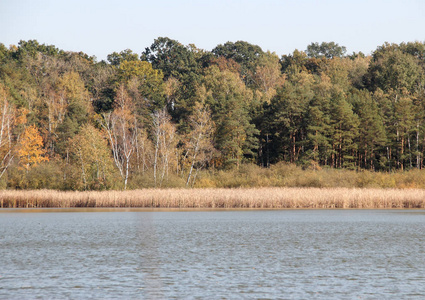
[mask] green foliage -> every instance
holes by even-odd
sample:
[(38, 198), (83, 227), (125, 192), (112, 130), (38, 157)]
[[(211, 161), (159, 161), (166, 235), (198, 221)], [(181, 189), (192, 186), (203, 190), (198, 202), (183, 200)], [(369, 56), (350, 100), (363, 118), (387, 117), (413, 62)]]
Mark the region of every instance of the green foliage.
[(112, 66), (120, 66), (122, 62), (127, 61), (127, 62), (134, 61), (139, 61), (138, 55), (137, 54), (132, 52), (132, 50), (128, 49), (121, 51), (120, 53), (114, 52), (113, 53), (108, 55), (107, 58), (107, 59)]
[(307, 70), (306, 65), (309, 60), (306, 53), (298, 50), (294, 50), (293, 54), (285, 55), (283, 55), (281, 59), (282, 71), (284, 73), (288, 75), (298, 74), (302, 71), (306, 71)]
[(306, 133), (305, 122), (308, 105), (314, 95), (312, 90), (312, 86), (314, 78), (305, 72), (301, 72), (295, 76), (290, 80), (286, 81), (284, 85), (278, 92), (276, 96), (272, 99), (269, 109), (272, 116), (270, 130), (273, 134), (271, 136), (271, 146), (277, 150), (274, 155), (278, 156), (270, 161), (276, 162), (283, 157), (288, 161), (295, 162), (299, 158), (298, 154), (303, 142), (303, 137)]
[(102, 61), (102, 62), (93, 65), (89, 70), (87, 77), (87, 88), (89, 92), (93, 97), (93, 107), (96, 112), (99, 113), (111, 110), (114, 96), (114, 87), (116, 80), (116, 68)]
[[(181, 187), (193, 184), (200, 187), (295, 186), (316, 187), (423, 187), (425, 140), (425, 43), (415, 42), (381, 45), (370, 57), (358, 52), (345, 57), (346, 48), (333, 42), (309, 44), (305, 53), (297, 50), (280, 58), (273, 53), (244, 41), (228, 42), (208, 51), (164, 37), (159, 37), (139, 56), (128, 49), (108, 55), (108, 61), (96, 62), (96, 58), (81, 52), (66, 52), (51, 45), (41, 44), (37, 40), (20, 41), (18, 45), (7, 48), (0, 43), (0, 153), (3, 157), (1, 186), (8, 188), (49, 188), (69, 190), (91, 190), (151, 187), (159, 183), (164, 187)], [(33, 128), (37, 135), (37, 149), (47, 161), (25, 162), (30, 144), (25, 128)], [(199, 121), (207, 118), (208, 127), (199, 127)], [(118, 176), (126, 180), (112, 180)]]
[(212, 50), (212, 53), (217, 57), (223, 57), (227, 59), (232, 59), (241, 66), (241, 75), (245, 82), (249, 84), (252, 82), (252, 75), (255, 71), (257, 63), (261, 56), (264, 52), (258, 45), (254, 45), (244, 41), (237, 41), (236, 43), (228, 42), (222, 45), (219, 45)]
[(204, 71), (206, 72), (203, 83), (203, 88), (199, 90), (198, 94), (201, 99), (205, 98), (205, 103), (211, 107), (213, 119), (217, 128), (215, 137), (216, 147), (222, 154), (223, 163), (233, 162), (237, 165), (242, 161), (243, 157), (251, 158), (255, 155), (253, 151), (257, 146), (256, 140), (252, 138), (259, 132), (255, 128), (251, 122), (248, 109), (252, 100), (252, 94), (243, 83), (238, 75), (229, 71), (220, 71), (218, 67), (213, 66)]
[(382, 154), (379, 153), (380, 147), (384, 146), (387, 141), (387, 138), (383, 120), (377, 102), (373, 99), (371, 94), (367, 91), (363, 90), (352, 94), (350, 97), (350, 102), (353, 103), (355, 113), (359, 116), (359, 139), (358, 148), (361, 158), (362, 158), (360, 164), (363, 168), (367, 168), (374, 169), (380, 159)]
[(161, 69), (166, 79), (172, 76), (178, 79), (191, 75), (191, 73), (197, 73), (200, 66), (199, 65), (196, 59), (195, 53), (188, 47), (186, 47), (177, 41), (166, 37), (158, 37), (150, 47), (146, 48), (141, 57), (142, 61), (147, 61), (151, 63), (154, 69)]
[(19, 45), (17, 50), (15, 54), (19, 59), (22, 59), (27, 55), (31, 57), (36, 57), (37, 53), (41, 53), (45, 55), (52, 56), (56, 56), (64, 53), (63, 50), (59, 50), (59, 49), (52, 45), (40, 44), (35, 40), (30, 40), (26, 41), (22, 40), (17, 44)]
[(404, 91), (413, 92), (419, 87), (423, 86), (424, 74), (424, 70), (418, 63), (418, 59), (411, 55), (402, 52), (398, 50), (392, 51), (382, 49), (383, 53), (379, 52), (375, 53), (367, 75), (367, 80), (369, 81), (370, 89), (375, 90), (379, 88), (386, 92), (395, 91), (393, 92), (400, 93)]
[(321, 44), (317, 43), (311, 43), (311, 44), (307, 46), (306, 54), (310, 57), (320, 58), (325, 57), (323, 58), (331, 59), (337, 57), (342, 57), (345, 55), (346, 51), (346, 47), (344, 46), (339, 46), (337, 43), (333, 42), (322, 42)]
[(9, 51), (5, 46), (4, 44), (0, 43), (0, 62), (3, 62), (9, 55)]
[(185, 46), (175, 40), (165, 37), (160, 37), (154, 40), (153, 44), (144, 51), (141, 56), (141, 60), (151, 63), (154, 69), (160, 70), (164, 73), (164, 80), (175, 79), (180, 83), (174, 92), (172, 102), (167, 103), (171, 114), (177, 124), (181, 120), (186, 120), (192, 113), (193, 106), (195, 102), (196, 89), (201, 79), (202, 66), (207, 63), (209, 55), (198, 49), (193, 45)]
[(124, 83), (128, 89), (140, 114), (146, 114), (146, 110), (150, 110), (150, 114), (156, 109), (161, 109), (164, 105), (164, 87), (162, 71), (153, 69), (151, 63), (144, 61), (122, 61), (118, 69), (118, 79), (117, 83)]
[(95, 128), (90, 124), (86, 124), (81, 127), (79, 134), (70, 139), (69, 142), (70, 155), (72, 160), (80, 169), (80, 181), (79, 186), (83, 186), (86, 189), (102, 190), (108, 188), (112, 180), (110, 175), (113, 173), (113, 161), (106, 141), (103, 137), (100, 131)]

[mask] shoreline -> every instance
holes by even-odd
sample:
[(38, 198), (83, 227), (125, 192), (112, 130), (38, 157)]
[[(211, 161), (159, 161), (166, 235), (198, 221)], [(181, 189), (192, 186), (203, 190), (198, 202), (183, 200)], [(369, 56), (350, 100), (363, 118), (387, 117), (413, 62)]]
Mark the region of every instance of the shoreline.
[(147, 189), (124, 191), (88, 191), (84, 192), (74, 191), (38, 190), (6, 190), (0, 191), (0, 209), (7, 209), (68, 208), (129, 209), (174, 209), (178, 210), (187, 209), (217, 209), (221, 210), (228, 209), (416, 209), (425, 208), (425, 189), (406, 189), (348, 188), (214, 188), (210, 189)]
[(147, 213), (170, 212), (226, 212), (271, 211), (319, 211), (323, 210), (342, 211), (393, 211), (425, 214), (425, 208), (139, 208), (135, 207), (131, 208), (109, 208), (90, 207), (86, 208), (0, 208), (0, 214), (17, 214), (21, 213), (23, 214), (46, 213), (103, 213), (126, 212), (140, 212)]

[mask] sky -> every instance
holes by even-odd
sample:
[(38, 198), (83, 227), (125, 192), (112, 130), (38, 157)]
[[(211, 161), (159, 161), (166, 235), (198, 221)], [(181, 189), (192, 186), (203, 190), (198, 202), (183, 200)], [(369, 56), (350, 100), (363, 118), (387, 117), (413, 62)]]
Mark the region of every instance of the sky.
[(0, 0), (0, 42), (8, 47), (13, 44), (17, 45), (20, 40), (36, 39), (40, 44), (54, 45), (66, 51), (82, 51), (101, 60), (106, 59), (108, 54), (128, 49), (139, 54), (152, 44), (157, 37), (168, 37), (176, 40), (185, 45), (194, 44), (199, 48), (210, 51), (220, 44), (242, 40), (260, 46), (264, 51), (268, 50), (280, 55), (292, 53), (295, 49), (304, 50), (313, 42), (335, 42), (347, 48), (347, 53), (358, 52), (369, 54), (385, 42), (396, 43), (415, 41), (425, 42), (425, 0), (419, 0), (243, 0), (150, 0), (117, 0)]

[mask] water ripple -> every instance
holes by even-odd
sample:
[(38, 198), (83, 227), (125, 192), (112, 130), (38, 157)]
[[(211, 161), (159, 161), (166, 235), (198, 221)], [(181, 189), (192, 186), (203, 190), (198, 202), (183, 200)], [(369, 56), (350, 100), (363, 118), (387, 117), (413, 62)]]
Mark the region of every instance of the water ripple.
[(0, 225), (3, 230), (0, 236), (0, 298), (11, 299), (59, 298), (132, 299), (277, 299), (351, 299), (355, 298), (370, 299), (422, 299), (425, 295), (425, 239), (423, 235), (425, 220), (420, 210), (410, 213), (406, 211), (306, 211), (238, 211), (216, 212), (121, 212), (0, 214)]

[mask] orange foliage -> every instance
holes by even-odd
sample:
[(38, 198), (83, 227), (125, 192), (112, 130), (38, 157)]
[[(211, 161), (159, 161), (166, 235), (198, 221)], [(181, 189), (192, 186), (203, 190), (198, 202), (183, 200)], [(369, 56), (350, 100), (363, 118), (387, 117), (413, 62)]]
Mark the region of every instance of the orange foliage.
[(39, 163), (44, 161), (48, 161), (48, 158), (43, 156), (45, 154), (45, 150), (43, 148), (43, 141), (38, 129), (35, 125), (33, 125), (26, 128), (19, 142), (18, 149), (18, 157), (19, 155), (21, 165), (27, 170), (29, 170), (31, 166), (37, 165)]

